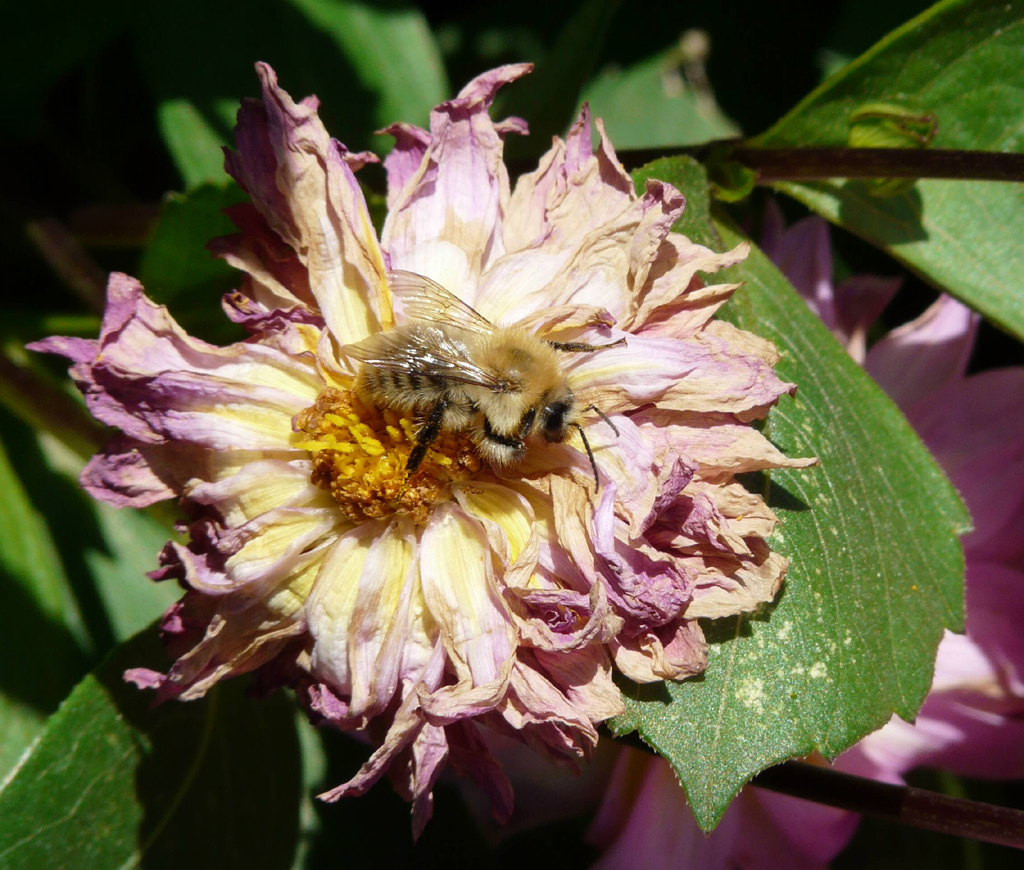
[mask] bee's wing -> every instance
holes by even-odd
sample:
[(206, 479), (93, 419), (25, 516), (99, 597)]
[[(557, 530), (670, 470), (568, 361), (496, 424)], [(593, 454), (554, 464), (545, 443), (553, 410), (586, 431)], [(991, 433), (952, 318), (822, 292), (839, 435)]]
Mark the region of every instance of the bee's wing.
[(476, 365), (470, 359), (473, 336), (454, 326), (413, 322), (389, 331), (373, 335), (357, 343), (344, 346), (343, 351), (351, 358), (378, 369), (429, 378), (439, 378), (448, 382), (476, 385), (495, 391), (505, 392), (513, 389), (513, 385), (499, 376)]
[(409, 319), (453, 326), (479, 334), (490, 334), (496, 329), (487, 319), (436, 282), (424, 276), (408, 271), (395, 270), (387, 273), (388, 284), (392, 292), (402, 303), (405, 314)]

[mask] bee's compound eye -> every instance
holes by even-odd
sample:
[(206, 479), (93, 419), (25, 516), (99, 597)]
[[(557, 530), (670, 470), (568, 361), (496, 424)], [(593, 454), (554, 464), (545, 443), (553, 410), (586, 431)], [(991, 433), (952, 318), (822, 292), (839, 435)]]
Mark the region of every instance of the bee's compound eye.
[(565, 419), (569, 409), (568, 402), (560, 401), (546, 406), (543, 413), (542, 427), (544, 434), (549, 440), (556, 441), (564, 440), (566, 423)]

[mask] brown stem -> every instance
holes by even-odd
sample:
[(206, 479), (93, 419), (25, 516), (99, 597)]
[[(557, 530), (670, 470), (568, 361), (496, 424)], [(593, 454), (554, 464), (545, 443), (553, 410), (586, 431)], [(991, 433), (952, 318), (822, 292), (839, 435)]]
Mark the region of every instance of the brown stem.
[(1020, 182), (1024, 181), (1024, 154), (976, 151), (932, 149), (846, 148), (804, 148), (782, 149), (738, 148), (730, 156), (758, 173), (758, 181), (762, 183), (784, 180), (833, 178), (918, 178), (963, 179)]
[(93, 310), (102, 311), (105, 303), (105, 293), (106, 275), (72, 234), (67, 231), (61, 223), (50, 217), (28, 222), (26, 229), (28, 236), (45, 260), (64, 284)]
[[(868, 148), (756, 148), (739, 145), (726, 155), (758, 173), (758, 184), (778, 181), (836, 178), (929, 178), (1024, 182), (1024, 154), (969, 150)], [(728, 142), (723, 141), (688, 149), (671, 150), (649, 149), (618, 152), (625, 168), (631, 170), (661, 157), (689, 154), (700, 159), (716, 148), (728, 147)]]
[(76, 209), (69, 218), (70, 230), (85, 244), (98, 247), (142, 247), (152, 234), (160, 213), (160, 204), (117, 203), (89, 205)]
[(1024, 811), (1017, 810), (949, 796), (912, 787), (887, 784), (807, 763), (791, 761), (764, 771), (752, 780), (753, 785), (770, 790), (898, 823), (1024, 850)]
[(101, 448), (107, 439), (104, 430), (90, 418), (82, 407), (69, 396), (29, 369), (19, 366), (5, 355), (0, 353), (0, 402), (34, 427), (49, 432), (80, 456), (86, 458)]

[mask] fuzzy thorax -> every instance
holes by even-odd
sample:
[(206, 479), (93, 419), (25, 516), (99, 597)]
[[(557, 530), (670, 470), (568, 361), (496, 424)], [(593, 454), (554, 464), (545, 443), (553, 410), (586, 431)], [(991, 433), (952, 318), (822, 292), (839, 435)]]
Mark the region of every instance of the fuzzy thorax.
[(412, 419), (389, 409), (380, 410), (363, 402), (352, 392), (329, 388), (320, 393), (315, 405), (296, 415), (293, 425), (300, 438), (296, 446), (309, 451), (313, 462), (312, 483), (331, 493), (345, 515), (355, 523), (399, 513), (408, 515), (416, 522), (425, 522), (433, 505), (451, 498), (450, 483), (474, 476), (482, 467), (471, 438), (462, 433), (444, 432), (434, 441), (416, 472), (407, 478), (406, 463), (415, 443), (416, 425)]

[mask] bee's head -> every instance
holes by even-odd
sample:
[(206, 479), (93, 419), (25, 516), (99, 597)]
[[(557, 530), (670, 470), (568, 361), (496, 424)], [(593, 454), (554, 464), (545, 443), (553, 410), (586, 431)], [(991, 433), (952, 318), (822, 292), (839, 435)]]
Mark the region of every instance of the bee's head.
[(572, 392), (566, 389), (553, 396), (549, 397), (540, 412), (539, 419), (539, 429), (546, 440), (553, 443), (566, 441), (569, 427), (576, 422), (576, 402)]

